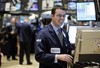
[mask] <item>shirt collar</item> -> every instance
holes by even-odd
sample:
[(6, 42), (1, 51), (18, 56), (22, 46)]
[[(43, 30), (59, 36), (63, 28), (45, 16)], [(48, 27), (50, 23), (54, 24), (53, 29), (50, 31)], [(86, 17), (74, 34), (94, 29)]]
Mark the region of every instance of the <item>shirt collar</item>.
[(51, 24), (53, 28), (56, 33), (57, 35), (58, 33), (58, 29), (60, 28), (57, 28), (51, 21)]

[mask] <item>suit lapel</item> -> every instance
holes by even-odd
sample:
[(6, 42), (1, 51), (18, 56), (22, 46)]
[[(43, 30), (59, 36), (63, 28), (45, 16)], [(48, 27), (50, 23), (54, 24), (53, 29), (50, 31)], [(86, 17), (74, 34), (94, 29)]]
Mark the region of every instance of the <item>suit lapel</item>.
[[(51, 24), (50, 23), (48, 27), (50, 27), (48, 29), (50, 33), (51, 36), (55, 42), (58, 42), (56, 43), (61, 45), (60, 46), (62, 46), (58, 37), (53, 28)], [(59, 46), (59, 45), (58, 45), (58, 46)]]

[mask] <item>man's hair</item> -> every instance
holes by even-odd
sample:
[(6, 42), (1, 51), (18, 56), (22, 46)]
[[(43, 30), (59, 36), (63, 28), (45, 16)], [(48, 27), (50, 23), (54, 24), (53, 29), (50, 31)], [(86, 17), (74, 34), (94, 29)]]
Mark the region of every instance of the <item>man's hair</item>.
[(71, 16), (70, 15), (66, 18), (69, 20), (71, 20)]
[(52, 8), (51, 13), (52, 14), (54, 15), (57, 8), (58, 9), (64, 10), (66, 9), (62, 6), (60, 5), (56, 5)]

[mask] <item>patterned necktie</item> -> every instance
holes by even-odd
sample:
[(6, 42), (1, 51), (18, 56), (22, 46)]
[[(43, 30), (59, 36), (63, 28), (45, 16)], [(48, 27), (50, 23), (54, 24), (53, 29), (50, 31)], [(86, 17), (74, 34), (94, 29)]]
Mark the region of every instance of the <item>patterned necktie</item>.
[(63, 38), (62, 29), (60, 29), (62, 28), (58, 29), (58, 37), (60, 41), (61, 45), (63, 45)]

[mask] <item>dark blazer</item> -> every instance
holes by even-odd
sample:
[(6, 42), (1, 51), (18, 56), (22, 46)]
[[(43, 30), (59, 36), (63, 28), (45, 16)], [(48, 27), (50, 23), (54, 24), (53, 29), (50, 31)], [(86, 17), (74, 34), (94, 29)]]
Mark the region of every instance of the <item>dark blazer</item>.
[(32, 38), (32, 35), (34, 31), (33, 26), (33, 25), (27, 22), (23, 22), (25, 23), (18, 23), (17, 26), (17, 32), (19, 36), (19, 41), (22, 42), (31, 42)]
[(63, 31), (65, 35), (63, 41), (64, 41), (63, 44), (65, 45), (62, 46), (54, 30), (53, 29), (53, 28), (50, 23), (49, 25), (41, 30), (38, 34), (36, 39), (35, 50), (35, 57), (36, 61), (38, 61), (40, 63), (39, 68), (66, 68), (67, 67), (67, 63), (66, 62), (58, 61), (58, 63), (54, 63), (55, 55), (56, 54), (58, 53), (51, 53), (51, 48), (60, 48), (60, 54), (70, 54), (71, 50), (71, 47), (69, 39), (67, 32), (63, 30)]
[(9, 42), (15, 41), (16, 44), (17, 42), (17, 35), (16, 30), (16, 26), (15, 24), (15, 29), (14, 30), (15, 34), (11, 34), (11, 32), (13, 29), (13, 28), (12, 24), (8, 25), (6, 28), (6, 33), (7, 31), (8, 38), (7, 38)]

